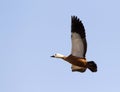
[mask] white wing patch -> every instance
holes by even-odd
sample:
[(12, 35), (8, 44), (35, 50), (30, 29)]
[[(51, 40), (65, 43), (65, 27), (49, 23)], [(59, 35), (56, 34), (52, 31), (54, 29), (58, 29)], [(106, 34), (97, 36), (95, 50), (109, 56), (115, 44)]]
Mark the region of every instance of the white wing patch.
[(74, 32), (73, 34), (72, 32), (72, 55), (78, 57), (83, 58), (84, 56), (84, 45), (82, 40), (79, 34)]

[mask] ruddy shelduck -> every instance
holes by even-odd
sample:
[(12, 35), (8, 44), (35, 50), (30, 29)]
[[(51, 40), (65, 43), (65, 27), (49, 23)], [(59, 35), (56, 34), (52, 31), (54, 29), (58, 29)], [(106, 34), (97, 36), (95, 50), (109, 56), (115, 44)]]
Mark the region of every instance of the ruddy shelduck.
[(85, 72), (87, 68), (93, 72), (97, 72), (97, 66), (95, 62), (93, 61), (87, 61), (86, 58), (85, 54), (86, 56), (87, 47), (87, 43), (86, 38), (85, 29), (83, 24), (79, 18), (76, 17), (78, 16), (71, 16), (71, 34), (72, 46), (72, 50), (70, 55), (69, 56), (65, 56), (61, 54), (58, 53), (50, 57), (59, 58), (60, 58), (70, 63), (71, 65), (72, 63), (72, 67), (71, 68), (73, 72), (76, 71), (81, 72)]

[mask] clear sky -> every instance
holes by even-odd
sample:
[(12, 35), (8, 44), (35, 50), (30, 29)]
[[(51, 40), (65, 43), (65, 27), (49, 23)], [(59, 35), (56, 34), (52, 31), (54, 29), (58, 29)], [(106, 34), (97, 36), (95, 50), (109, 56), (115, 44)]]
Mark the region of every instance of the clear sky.
[[(116, 92), (120, 91), (120, 53), (120, 0), (1, 0), (0, 3), (0, 92)], [(71, 15), (76, 15), (81, 19), (84, 24), (86, 30), (88, 45), (87, 56), (85, 57), (89, 60), (93, 60), (97, 63), (98, 67), (98, 73), (93, 73), (88, 70), (84, 73), (75, 72), (77, 73), (71, 72), (71, 65), (64, 61), (59, 59), (54, 59), (50, 57), (52, 55), (56, 53), (60, 53), (68, 56), (71, 52), (71, 31), (70, 33), (71, 27)]]

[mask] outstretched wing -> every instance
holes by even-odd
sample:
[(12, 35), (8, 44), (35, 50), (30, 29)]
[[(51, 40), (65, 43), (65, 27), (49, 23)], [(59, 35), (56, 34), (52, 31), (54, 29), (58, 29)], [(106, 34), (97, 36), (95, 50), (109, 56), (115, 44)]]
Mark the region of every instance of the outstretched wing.
[(74, 56), (82, 58), (85, 58), (85, 56), (87, 49), (87, 45), (86, 38), (85, 29), (82, 23), (76, 16), (72, 16), (71, 19), (71, 24), (72, 22), (71, 26), (71, 30), (72, 34), (71, 33), (72, 45), (72, 53), (70, 53)]
[[(74, 56), (82, 58), (85, 58), (86, 50), (87, 52), (87, 47), (86, 36), (84, 27), (82, 23), (76, 16), (72, 16), (71, 19), (71, 24), (72, 22), (71, 26), (71, 30), (72, 34), (71, 33), (72, 45), (72, 53), (70, 53)], [(85, 72), (86, 70), (86, 68), (77, 66), (76, 65), (72, 65), (71, 70), (72, 68), (73, 73), (74, 71)]]

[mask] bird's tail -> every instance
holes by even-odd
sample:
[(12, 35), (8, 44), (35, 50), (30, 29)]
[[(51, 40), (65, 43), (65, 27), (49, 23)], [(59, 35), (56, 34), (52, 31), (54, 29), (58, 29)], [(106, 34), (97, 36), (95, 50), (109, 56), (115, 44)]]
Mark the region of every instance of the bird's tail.
[(97, 65), (94, 61), (90, 61), (86, 63), (88, 64), (87, 65), (88, 69), (92, 71), (93, 72), (97, 72)]

